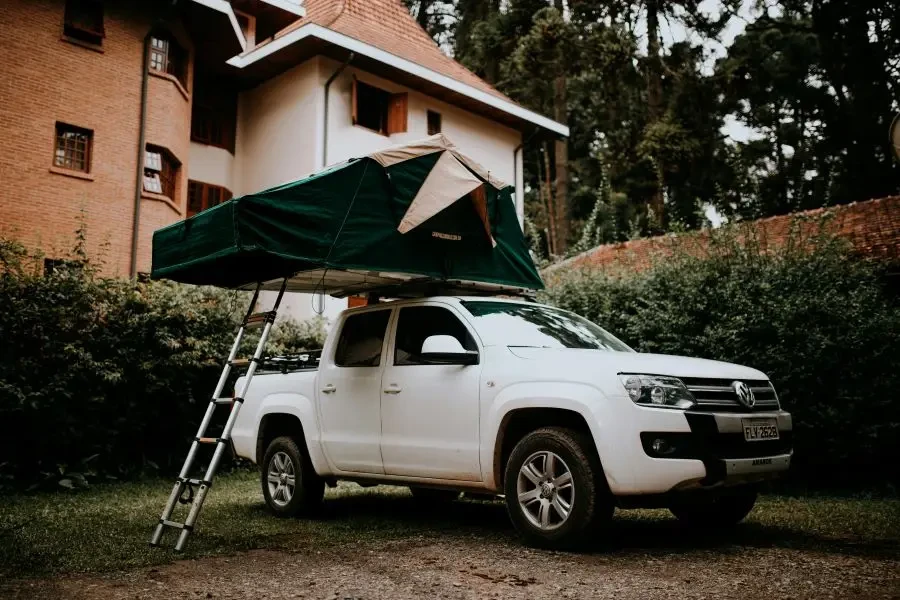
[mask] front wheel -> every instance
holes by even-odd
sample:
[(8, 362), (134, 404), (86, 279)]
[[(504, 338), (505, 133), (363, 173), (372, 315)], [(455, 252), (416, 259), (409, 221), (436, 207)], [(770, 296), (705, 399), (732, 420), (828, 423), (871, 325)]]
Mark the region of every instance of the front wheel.
[(524, 437), (514, 448), (507, 463), (504, 484), (507, 508), (513, 524), (529, 544), (544, 548), (563, 549), (575, 547), (587, 541), (612, 518), (614, 506), (590, 437), (579, 432), (565, 428), (549, 427), (535, 430)]
[(752, 510), (757, 499), (757, 489), (750, 487), (738, 487), (703, 496), (693, 495), (685, 496), (670, 507), (670, 511), (681, 521), (693, 527), (709, 529), (733, 526), (742, 521)]
[(261, 472), (262, 491), (268, 508), (277, 516), (309, 515), (319, 508), (323, 499), (325, 482), (314, 470), (310, 461), (300, 450), (295, 440), (287, 436), (280, 436), (271, 441), (264, 456)]

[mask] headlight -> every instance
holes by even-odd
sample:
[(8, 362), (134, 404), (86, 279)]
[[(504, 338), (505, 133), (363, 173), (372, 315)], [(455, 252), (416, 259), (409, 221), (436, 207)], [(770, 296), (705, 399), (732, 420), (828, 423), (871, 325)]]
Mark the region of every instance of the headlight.
[(680, 379), (673, 377), (653, 375), (631, 374), (619, 374), (620, 380), (632, 401), (638, 404), (670, 408), (687, 409), (693, 407), (695, 403), (694, 397), (687, 389)]

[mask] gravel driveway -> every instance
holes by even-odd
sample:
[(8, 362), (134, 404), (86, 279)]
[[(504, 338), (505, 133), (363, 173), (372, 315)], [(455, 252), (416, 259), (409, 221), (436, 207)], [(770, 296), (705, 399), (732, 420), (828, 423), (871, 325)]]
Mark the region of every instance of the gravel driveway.
[(424, 598), (604, 598), (652, 600), (658, 598), (816, 598), (900, 598), (900, 555), (897, 544), (832, 539), (751, 521), (729, 534), (698, 537), (658, 511), (649, 517), (617, 519), (610, 546), (579, 554), (538, 551), (520, 546), (512, 531), (501, 504), (462, 503), (454, 509), (461, 528), (434, 534), (412, 535), (404, 539), (363, 541), (318, 547), (313, 539), (281, 539), (278, 545), (286, 550), (256, 550), (225, 557), (184, 560), (168, 565), (99, 576), (73, 576), (54, 579), (27, 579), (0, 584), (0, 597), (21, 598), (250, 598), (383, 599)]

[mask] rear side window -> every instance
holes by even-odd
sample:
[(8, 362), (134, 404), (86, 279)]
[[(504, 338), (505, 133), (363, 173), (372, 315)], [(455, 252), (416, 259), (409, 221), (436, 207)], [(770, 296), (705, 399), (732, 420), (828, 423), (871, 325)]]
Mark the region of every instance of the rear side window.
[(383, 343), (390, 313), (388, 309), (349, 316), (344, 322), (335, 355), (335, 364), (340, 367), (377, 367), (380, 363)]
[(414, 365), (425, 364), (420, 357), (422, 346), (426, 338), (437, 335), (448, 335), (457, 339), (465, 350), (477, 350), (476, 343), (464, 325), (451, 311), (444, 308), (428, 306), (401, 308), (398, 321), (394, 357), (394, 365)]

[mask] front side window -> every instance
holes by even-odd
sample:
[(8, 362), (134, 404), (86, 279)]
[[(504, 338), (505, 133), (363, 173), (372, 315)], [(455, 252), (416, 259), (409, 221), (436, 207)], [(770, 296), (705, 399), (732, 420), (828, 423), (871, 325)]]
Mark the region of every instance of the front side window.
[(421, 359), (421, 352), (424, 341), (430, 336), (441, 335), (447, 335), (456, 338), (465, 350), (477, 351), (477, 345), (467, 329), (459, 319), (449, 310), (439, 307), (404, 307), (399, 312), (394, 355), (394, 365), (413, 365), (430, 364)]
[(62, 168), (86, 173), (90, 172), (91, 154), (93, 131), (63, 123), (57, 122), (56, 127), (56, 139), (54, 157), (54, 166)]
[(152, 36), (150, 42), (150, 69), (157, 72), (172, 75), (187, 89), (187, 52), (183, 49), (171, 38)]
[(335, 354), (335, 364), (340, 367), (376, 367), (380, 365), (384, 339), (391, 310), (379, 310), (349, 316), (344, 322)]
[(627, 352), (633, 352), (631, 348), (597, 325), (583, 318), (569, 312), (541, 305), (481, 300), (461, 302), (463, 306), (472, 314), (474, 326), (486, 343), (501, 345), (527, 347), (591, 349)]

